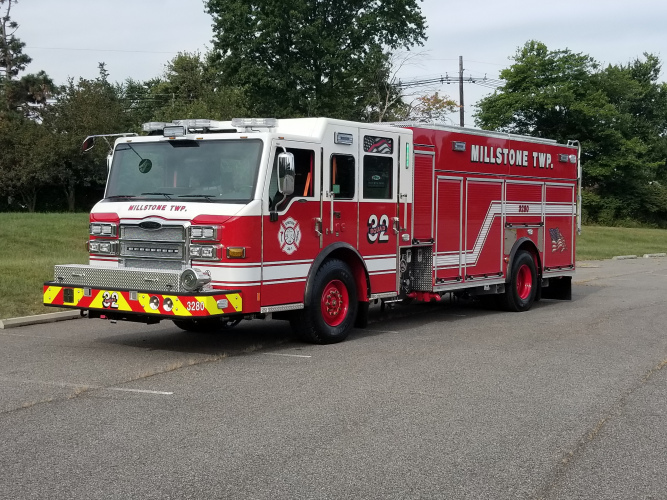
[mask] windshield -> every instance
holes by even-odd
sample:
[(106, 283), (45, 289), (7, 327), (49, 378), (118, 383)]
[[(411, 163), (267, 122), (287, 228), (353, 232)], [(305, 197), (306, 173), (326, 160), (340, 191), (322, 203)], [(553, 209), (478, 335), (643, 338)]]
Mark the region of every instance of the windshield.
[(159, 198), (231, 203), (248, 203), (253, 197), (262, 149), (262, 140), (245, 139), (231, 140), (179, 140), (144, 143), (129, 143), (119, 144), (115, 151), (105, 198)]

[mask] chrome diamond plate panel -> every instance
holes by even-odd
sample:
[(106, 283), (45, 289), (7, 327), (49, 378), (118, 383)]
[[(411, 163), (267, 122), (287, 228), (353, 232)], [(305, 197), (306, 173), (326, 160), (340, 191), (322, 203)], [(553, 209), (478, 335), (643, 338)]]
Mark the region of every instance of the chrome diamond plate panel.
[(122, 267), (128, 268), (148, 270), (170, 270), (183, 271), (186, 267), (181, 261), (156, 260), (138, 259), (126, 258), (122, 260)]
[(111, 268), (101, 268), (84, 265), (56, 265), (54, 269), (54, 281), (70, 285), (88, 286), (98, 288), (139, 290), (169, 292), (180, 292), (180, 271), (159, 270)]
[(427, 246), (413, 249), (412, 261), (413, 277), (413, 290), (430, 291), (433, 289), (433, 247)]

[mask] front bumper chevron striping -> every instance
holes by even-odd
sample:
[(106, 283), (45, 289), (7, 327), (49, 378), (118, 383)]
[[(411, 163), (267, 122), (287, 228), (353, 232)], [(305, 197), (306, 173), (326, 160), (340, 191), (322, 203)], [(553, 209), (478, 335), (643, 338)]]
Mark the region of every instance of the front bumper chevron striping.
[(84, 310), (95, 310), (103, 313), (125, 313), (146, 315), (170, 319), (175, 317), (179, 318), (219, 316), (242, 313), (242, 295), (240, 290), (216, 290), (192, 294), (182, 293), (161, 293), (150, 291), (136, 291), (64, 285), (62, 283), (46, 282), (43, 288), (43, 303), (47, 306), (74, 308)]

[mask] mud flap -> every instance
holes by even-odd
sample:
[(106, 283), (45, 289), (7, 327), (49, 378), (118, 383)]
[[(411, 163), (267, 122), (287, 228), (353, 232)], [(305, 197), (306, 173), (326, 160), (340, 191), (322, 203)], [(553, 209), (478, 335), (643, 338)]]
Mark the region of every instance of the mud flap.
[(572, 299), (572, 277), (563, 277), (559, 278), (548, 278), (548, 285), (543, 284), (541, 288), (541, 298), (545, 299), (568, 300)]
[(357, 314), (354, 325), (357, 328), (366, 328), (368, 321), (368, 314), (370, 302), (363, 302), (358, 302), (358, 307)]

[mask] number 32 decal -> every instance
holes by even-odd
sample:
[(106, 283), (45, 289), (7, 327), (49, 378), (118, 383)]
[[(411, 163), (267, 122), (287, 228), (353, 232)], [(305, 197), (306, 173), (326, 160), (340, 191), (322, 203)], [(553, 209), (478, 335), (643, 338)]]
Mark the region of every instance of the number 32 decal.
[(113, 309), (119, 309), (118, 302), (118, 294), (115, 292), (110, 293), (105, 291), (102, 296), (103, 299), (102, 304), (102, 308)]
[(367, 239), (371, 244), (377, 241), (380, 243), (384, 243), (390, 241), (387, 232), (389, 228), (389, 219), (387, 215), (383, 214), (379, 218), (373, 214), (369, 217), (367, 225), (368, 225)]

